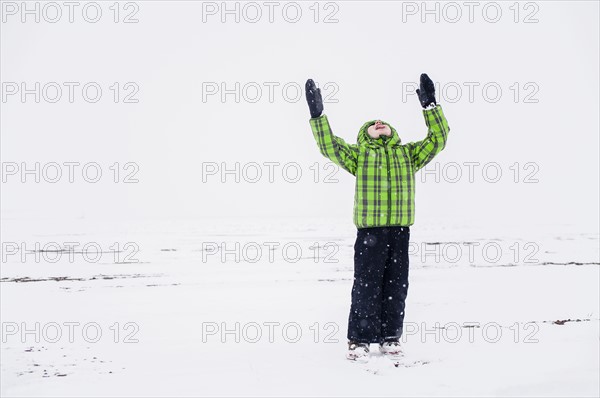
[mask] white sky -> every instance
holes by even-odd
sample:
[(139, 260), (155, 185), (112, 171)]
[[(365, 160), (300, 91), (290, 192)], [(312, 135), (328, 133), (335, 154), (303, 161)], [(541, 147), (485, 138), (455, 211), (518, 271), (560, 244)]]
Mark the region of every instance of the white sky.
[[(597, 228), (599, 196), (599, 4), (595, 1), (550, 1), (519, 3), (519, 22), (515, 24), (513, 2), (497, 2), (503, 14), (497, 23), (486, 22), (481, 11), (487, 3), (479, 1), (470, 24), (464, 2), (457, 2), (463, 14), (459, 22), (451, 23), (455, 10), (439, 2), (441, 18), (438, 24), (431, 14), (423, 24), (420, 15), (406, 14), (421, 3), (351, 1), (320, 3), (319, 19), (334, 11), (337, 23), (314, 23), (313, 2), (299, 3), (303, 15), (298, 23), (287, 23), (281, 14), (285, 1), (276, 6), (273, 24), (267, 21), (268, 8), (258, 1), (264, 15), (258, 23), (235, 22), (232, 15), (222, 24), (220, 14), (203, 17), (203, 2), (141, 1), (136, 24), (113, 23), (112, 2), (101, 2), (102, 19), (93, 25), (81, 17), (82, 2), (70, 24), (65, 13), (58, 23), (20, 21), (20, 9), (15, 16), (3, 1), (0, 65), (4, 96), (7, 82), (26, 83), (30, 89), (36, 83), (99, 82), (104, 94), (98, 103), (86, 103), (76, 88), (74, 103), (68, 103), (66, 87), (59, 103), (35, 102), (30, 94), (23, 104), (18, 95), (9, 95), (1, 104), (1, 162), (27, 163), (72, 162), (101, 164), (103, 175), (99, 184), (86, 183), (77, 167), (74, 184), (68, 183), (66, 175), (57, 183), (20, 182), (21, 175), (4, 175), (8, 182), (2, 184), (2, 217), (88, 217), (321, 216), (352, 217), (354, 178), (340, 169), (336, 183), (324, 183), (326, 162), (319, 153), (308, 123), (309, 114), (303, 95), (298, 102), (284, 99), (281, 87), (290, 82), (289, 98), (310, 76), (327, 89), (337, 101), (324, 104), (335, 133), (353, 143), (358, 129), (365, 120), (381, 118), (395, 126), (404, 142), (422, 139), (426, 132), (418, 101), (413, 94), (403, 101), (403, 83), (417, 82), (421, 72), (426, 72), (445, 89), (448, 99), (438, 97), (452, 128), (446, 150), (434, 161), (453, 178), (457, 163), (464, 174), (458, 183), (436, 182), (431, 174), (417, 186), (417, 224), (439, 220), (544, 224), (585, 223)], [(222, 181), (219, 173), (202, 178), (202, 165), (212, 162), (243, 166), (256, 161), (264, 174), (258, 183)], [(254, 82), (263, 88), (262, 98), (254, 103), (228, 95), (224, 104), (216, 94), (203, 101), (203, 83), (245, 84)], [(135, 162), (139, 167), (137, 184), (113, 184), (110, 164)], [(136, 82), (138, 103), (114, 103), (109, 87), (115, 82)], [(482, 165), (493, 161), (501, 167), (503, 177), (495, 184), (483, 180)], [(303, 173), (298, 183), (286, 182), (281, 174), (284, 163), (298, 163)], [(483, 98), (481, 87), (487, 83), (501, 87), (503, 96), (495, 103)], [(472, 184), (468, 180), (466, 162), (479, 162)], [(277, 162), (273, 183), (268, 182), (266, 162)], [(320, 162), (320, 182), (315, 184), (311, 165)], [(277, 83), (271, 104), (265, 82)], [(468, 83), (476, 84), (473, 103), (468, 100)], [(519, 183), (514, 183), (514, 162), (520, 164)], [(452, 103), (456, 85), (462, 88), (462, 98)], [(524, 97), (538, 88), (533, 103), (524, 103)], [(522, 182), (532, 172), (539, 183)], [(522, 23), (531, 13), (538, 23)], [(518, 102), (513, 101), (516, 86), (521, 94)], [(120, 18), (134, 10), (121, 8)], [(251, 83), (246, 94), (255, 97)]]

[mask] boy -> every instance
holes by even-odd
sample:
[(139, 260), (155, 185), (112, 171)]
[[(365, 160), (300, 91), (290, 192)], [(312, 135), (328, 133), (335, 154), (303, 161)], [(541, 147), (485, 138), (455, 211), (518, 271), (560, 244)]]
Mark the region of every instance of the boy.
[(367, 121), (359, 131), (357, 144), (349, 144), (333, 134), (326, 115), (322, 115), (323, 105), (320, 91), (311, 78), (306, 83), (306, 96), (311, 115), (310, 124), (321, 153), (335, 163), (356, 177), (353, 220), (357, 228), (357, 237), (354, 247), (354, 279), (348, 329), (348, 349), (347, 358), (351, 360), (364, 360), (369, 356), (369, 343), (378, 343), (381, 353), (393, 357), (403, 356), (399, 341), (403, 331), (405, 303), (408, 287), (408, 273), (409, 269), (408, 246), (410, 234), (409, 227), (414, 221), (414, 211), (415, 173), (433, 159), (445, 146), (449, 128), (440, 106), (436, 104), (434, 84), (426, 74), (422, 74), (417, 95), (422, 106), (428, 131), (427, 137), (419, 142), (402, 144), (396, 130), (387, 123), (380, 120)]

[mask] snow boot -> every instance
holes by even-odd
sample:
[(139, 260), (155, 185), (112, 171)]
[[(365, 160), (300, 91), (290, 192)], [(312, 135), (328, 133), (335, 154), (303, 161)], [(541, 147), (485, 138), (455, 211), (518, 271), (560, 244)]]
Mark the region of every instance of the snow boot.
[(384, 355), (394, 357), (400, 357), (405, 356), (400, 343), (399, 338), (394, 338), (392, 339), (386, 339), (382, 344), (381, 342), (379, 346), (380, 352)]
[(348, 351), (346, 357), (349, 360), (363, 362), (367, 361), (369, 354), (369, 344), (365, 343), (361, 343), (349, 341), (348, 344)]

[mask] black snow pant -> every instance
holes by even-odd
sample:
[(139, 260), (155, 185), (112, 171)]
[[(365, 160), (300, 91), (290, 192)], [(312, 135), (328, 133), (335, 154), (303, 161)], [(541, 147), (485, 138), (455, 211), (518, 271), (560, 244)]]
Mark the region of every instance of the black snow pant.
[(389, 338), (398, 338), (402, 336), (406, 296), (407, 298), (409, 265), (408, 248), (410, 232), (408, 227), (375, 227), (358, 229), (354, 250), (354, 282), (352, 290), (352, 299), (347, 336), (349, 341), (365, 343), (380, 343)]

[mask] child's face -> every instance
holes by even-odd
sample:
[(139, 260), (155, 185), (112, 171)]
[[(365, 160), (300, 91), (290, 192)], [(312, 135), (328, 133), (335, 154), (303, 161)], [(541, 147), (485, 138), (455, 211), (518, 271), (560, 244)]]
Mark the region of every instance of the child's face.
[(389, 137), (392, 133), (390, 127), (383, 123), (379, 120), (377, 120), (374, 125), (369, 126), (367, 132), (370, 137), (374, 139), (376, 139), (380, 137), (381, 136), (385, 136)]

